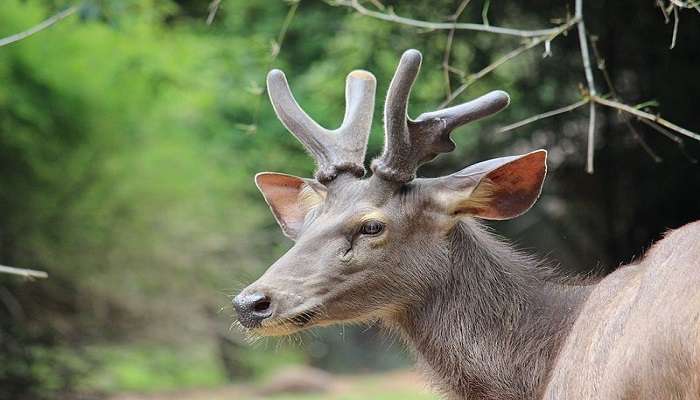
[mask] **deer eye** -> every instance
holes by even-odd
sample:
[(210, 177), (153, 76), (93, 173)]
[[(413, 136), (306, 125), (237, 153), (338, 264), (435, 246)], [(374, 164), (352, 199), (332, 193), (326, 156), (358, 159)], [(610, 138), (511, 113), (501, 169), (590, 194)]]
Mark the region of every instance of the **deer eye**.
[(360, 229), (360, 233), (364, 235), (378, 235), (383, 231), (384, 227), (383, 223), (377, 220), (370, 220), (363, 223)]

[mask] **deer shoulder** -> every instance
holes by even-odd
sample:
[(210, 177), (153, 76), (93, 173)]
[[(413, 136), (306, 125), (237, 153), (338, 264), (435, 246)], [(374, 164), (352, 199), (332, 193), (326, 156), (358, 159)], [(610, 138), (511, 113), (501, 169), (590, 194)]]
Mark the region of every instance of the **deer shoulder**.
[(700, 266), (700, 222), (693, 222), (675, 230), (670, 231), (647, 252), (638, 262), (622, 267), (599, 282), (589, 295), (555, 363), (546, 398), (675, 399), (700, 398)]

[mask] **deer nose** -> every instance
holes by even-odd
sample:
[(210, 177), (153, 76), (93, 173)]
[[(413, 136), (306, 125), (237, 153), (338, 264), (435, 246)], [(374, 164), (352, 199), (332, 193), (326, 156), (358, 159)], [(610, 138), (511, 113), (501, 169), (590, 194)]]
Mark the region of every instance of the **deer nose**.
[(233, 300), (233, 305), (237, 312), (239, 321), (247, 328), (251, 328), (257, 326), (265, 319), (271, 316), (272, 312), (271, 307), (271, 301), (269, 297), (256, 291), (255, 293), (247, 294), (242, 293), (236, 296)]

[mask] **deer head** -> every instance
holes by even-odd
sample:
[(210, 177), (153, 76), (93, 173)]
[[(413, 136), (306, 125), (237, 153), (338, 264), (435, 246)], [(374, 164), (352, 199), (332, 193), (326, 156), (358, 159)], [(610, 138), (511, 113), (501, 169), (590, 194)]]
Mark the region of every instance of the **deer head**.
[(495, 91), (461, 105), (423, 114), (413, 120), (406, 115), (411, 88), (420, 70), (421, 54), (416, 50), (408, 50), (403, 55), (390, 85), (385, 104), (385, 145), (382, 155), (371, 163), (372, 177), (365, 178), (364, 157), (371, 125), (376, 83), (374, 76), (366, 71), (353, 71), (347, 77), (345, 118), (339, 129), (331, 131), (318, 125), (296, 104), (282, 71), (274, 70), (268, 74), (268, 92), (277, 116), (315, 158), (318, 168), (314, 179), (267, 172), (258, 174), (255, 181), (285, 235), (295, 241), (294, 246), (267, 270), (264, 275), (234, 298), (234, 303), (241, 324), (258, 335), (283, 335), (316, 325), (395, 318), (421, 298), (417, 295), (430, 290), (428, 276), (441, 273), (439, 266), (449, 262), (449, 235), (454, 226), (468, 219), (510, 219), (527, 211), (539, 196), (546, 171), (546, 152), (541, 150), (523, 155), (493, 159), (473, 165), (453, 174), (439, 178), (416, 179), (416, 169), (439, 154), (452, 151), (455, 146), (449, 135), (457, 127), (498, 112), (509, 104), (509, 97), (504, 91)]

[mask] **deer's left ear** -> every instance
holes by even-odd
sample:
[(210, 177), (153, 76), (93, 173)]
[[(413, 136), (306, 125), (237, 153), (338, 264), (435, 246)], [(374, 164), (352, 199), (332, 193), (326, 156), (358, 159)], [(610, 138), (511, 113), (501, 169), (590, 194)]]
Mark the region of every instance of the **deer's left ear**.
[(298, 237), (306, 216), (311, 209), (322, 203), (326, 195), (326, 190), (325, 186), (312, 179), (307, 179), (285, 174), (269, 172), (264, 172), (255, 175), (255, 183), (263, 195), (281, 229), (286, 236), (294, 240)]
[(468, 167), (454, 174), (437, 179), (434, 183), (436, 186), (434, 192), (435, 199), (439, 206), (450, 214), (455, 216), (468, 215), (491, 220), (504, 220), (514, 218), (524, 213), (531, 208), (540, 195), (542, 186), (546, 173), (546, 160), (547, 152), (543, 150), (538, 150), (521, 156), (503, 157), (482, 162)]

